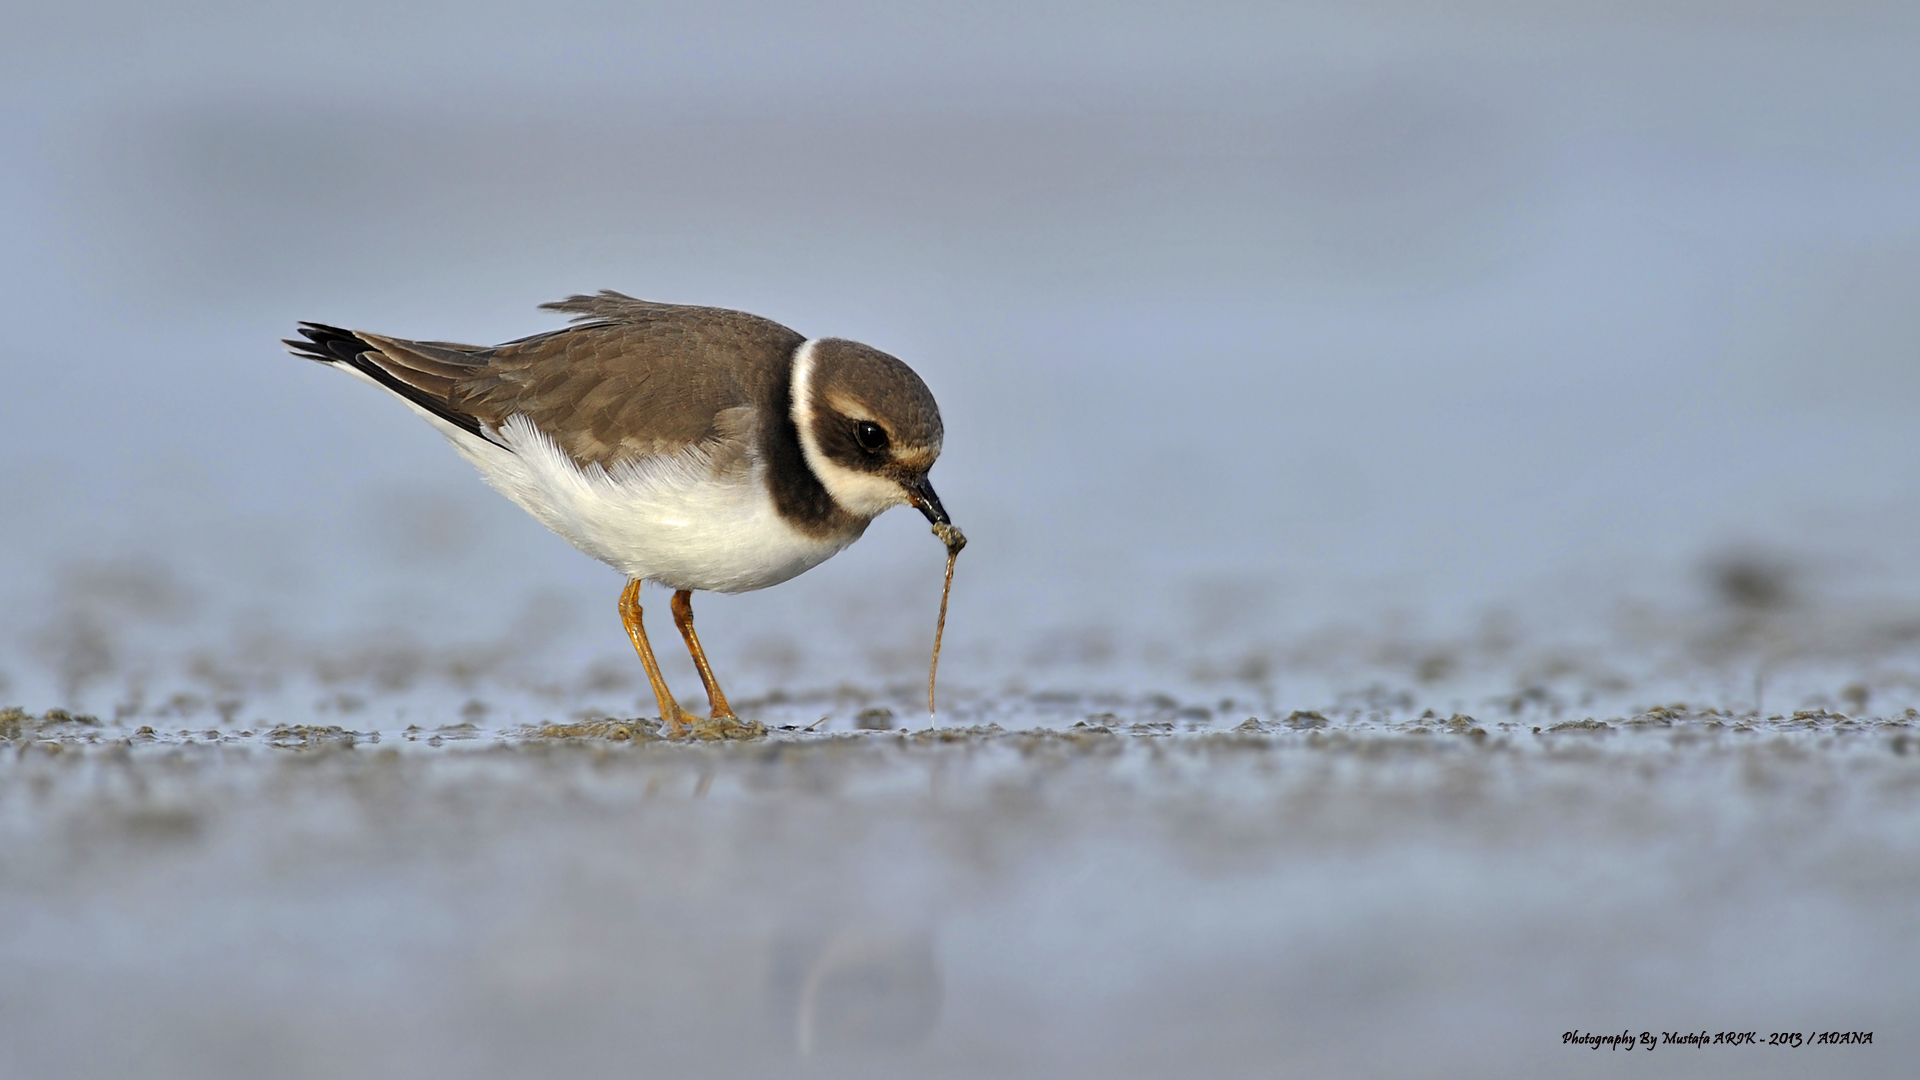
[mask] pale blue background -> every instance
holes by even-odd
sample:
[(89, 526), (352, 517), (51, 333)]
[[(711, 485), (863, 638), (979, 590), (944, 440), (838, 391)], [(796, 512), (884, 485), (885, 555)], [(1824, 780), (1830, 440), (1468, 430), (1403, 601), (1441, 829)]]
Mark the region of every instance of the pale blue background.
[[(0, 21), (0, 705), (89, 709), (104, 726), (28, 720), (0, 756), (0, 1075), (296, 1076), (733, 1075), (1911, 1075), (1920, 825), (1912, 727), (1920, 667), (1920, 4), (1808, 2), (1023, 3), (11, 4)], [(898, 353), (935, 388), (950, 434), (934, 480), (973, 542), (960, 563), (943, 677), (943, 724), (1114, 725), (1112, 739), (1012, 735), (937, 745), (844, 734), (870, 701), (915, 724), (942, 554), (917, 515), (893, 513), (848, 553), (778, 590), (700, 601), (702, 637), (742, 712), (827, 732), (722, 748), (533, 739), (543, 723), (654, 710), (612, 610), (619, 581), (495, 496), (408, 410), (277, 345), (304, 318), (427, 338), (493, 341), (557, 326), (536, 303), (606, 286), (649, 298), (736, 306)], [(789, 1014), (754, 1015), (789, 945), (855, 931), (896, 946), (945, 1000), (917, 1058), (797, 1059)], [(1561, 1046), (1562, 1030), (1877, 1029), (1875, 1047), (1660, 1051), (1656, 1065)], [(1736, 558), (1784, 590), (1774, 608), (1715, 595), (1711, 567)], [(1326, 709), (1326, 730), (1288, 727), (1293, 709)], [(1536, 733), (1591, 714), (1613, 728)], [(1268, 734), (1227, 735), (1257, 712)]]
[[(0, 554), (13, 694), (39, 705), (78, 608), (108, 645), (134, 651), (153, 621), (170, 641), (269, 626), (291, 641), (348, 641), (377, 632), (439, 642), (527, 628), (567, 666), (624, 648), (610, 614), (617, 581), (496, 498), (415, 418), (356, 384), (286, 358), (275, 341), (303, 317), (429, 338), (493, 341), (554, 326), (534, 304), (591, 288), (753, 309), (813, 334), (852, 335), (909, 359), (940, 395), (951, 437), (935, 480), (974, 543), (961, 565), (951, 638), (982, 678), (1068, 632), (1099, 634), (1129, 657), (1199, 641), (1272, 642), (1355, 615), (1453, 624), (1534, 602), (1567, 619), (1600, 617), (1625, 597), (1694, 602), (1702, 560), (1749, 548), (1801, 566), (1810, 588), (1885, 603), (1919, 594), (1920, 440), (1920, 81), (1914, 8), (1897, 4), (1081, 5), (973, 5), (221, 4), (15, 6), (0, 25), (0, 314), (8, 328), (0, 416)], [(782, 655), (805, 671), (872, 642), (925, 638), (940, 552), (903, 513), (830, 565), (783, 589), (702, 608), (718, 656)]]

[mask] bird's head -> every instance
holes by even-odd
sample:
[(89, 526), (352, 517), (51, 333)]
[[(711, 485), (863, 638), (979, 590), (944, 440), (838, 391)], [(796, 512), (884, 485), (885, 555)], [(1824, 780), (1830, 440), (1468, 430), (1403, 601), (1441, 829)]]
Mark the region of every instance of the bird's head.
[(835, 501), (849, 512), (867, 520), (894, 506), (913, 505), (937, 527), (951, 528), (951, 522), (927, 477), (941, 450), (944, 429), (937, 404), (922, 379), (902, 361), (870, 347), (842, 339), (817, 339), (804, 343), (794, 357), (792, 410), (806, 462)]

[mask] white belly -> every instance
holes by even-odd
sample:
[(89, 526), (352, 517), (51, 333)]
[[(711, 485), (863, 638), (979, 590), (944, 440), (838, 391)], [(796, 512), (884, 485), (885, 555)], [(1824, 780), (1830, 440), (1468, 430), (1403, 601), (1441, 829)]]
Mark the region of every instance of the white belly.
[(697, 449), (617, 465), (610, 471), (594, 464), (583, 470), (523, 417), (515, 415), (500, 431), (509, 450), (437, 422), (492, 486), (583, 551), (633, 578), (653, 581), (671, 588), (724, 592), (750, 591), (783, 582), (821, 563), (860, 537), (863, 527), (829, 539), (812, 538), (790, 527), (779, 515), (766, 489), (762, 465), (741, 463), (726, 471), (716, 471), (711, 456)]

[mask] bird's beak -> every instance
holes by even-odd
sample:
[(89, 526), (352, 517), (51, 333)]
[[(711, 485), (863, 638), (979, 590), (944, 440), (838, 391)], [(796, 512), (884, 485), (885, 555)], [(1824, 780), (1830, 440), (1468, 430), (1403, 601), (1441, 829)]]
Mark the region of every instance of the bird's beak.
[(951, 521), (934, 490), (924, 475), (917, 479), (903, 484), (912, 505), (926, 516), (935, 527), (950, 526)]

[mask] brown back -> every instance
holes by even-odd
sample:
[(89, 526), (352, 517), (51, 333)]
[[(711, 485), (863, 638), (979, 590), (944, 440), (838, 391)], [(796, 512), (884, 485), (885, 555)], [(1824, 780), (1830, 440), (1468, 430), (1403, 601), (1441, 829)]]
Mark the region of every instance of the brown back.
[(749, 436), (751, 407), (783, 386), (791, 353), (804, 340), (801, 334), (768, 319), (727, 309), (653, 303), (602, 290), (597, 296), (574, 296), (542, 308), (576, 314), (574, 326), (489, 348), (398, 339), (361, 332), (355, 335), (378, 351), (368, 357), (388, 374), (455, 413), (496, 431), (514, 414), (522, 414), (551, 436), (576, 463), (602, 465), (671, 452), (697, 444), (739, 443)]

